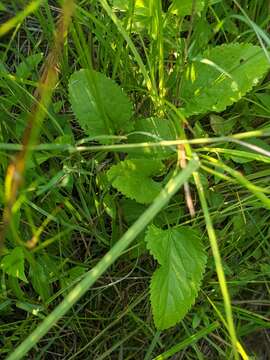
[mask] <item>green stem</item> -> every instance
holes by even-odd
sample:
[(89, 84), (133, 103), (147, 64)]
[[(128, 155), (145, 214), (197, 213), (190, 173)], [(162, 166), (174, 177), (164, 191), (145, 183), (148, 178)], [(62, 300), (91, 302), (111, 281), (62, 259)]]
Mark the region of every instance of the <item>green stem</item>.
[(214, 228), (212, 222), (207, 203), (203, 187), (198, 173), (197, 172), (193, 174), (203, 212), (209, 239), (215, 263), (216, 269), (217, 274), (220, 287), (223, 298), (225, 311), (226, 315), (228, 329), (231, 339), (234, 357), (237, 360), (239, 359), (239, 355), (237, 349), (237, 343), (238, 343), (233, 320), (233, 316), (230, 297), (223, 268), (217, 240)]
[[(198, 172), (194, 172), (193, 176), (199, 197), (204, 216), (205, 221), (211, 248), (213, 255), (220, 288), (222, 293), (228, 329), (232, 344), (233, 353), (235, 360), (239, 360), (239, 356), (237, 348), (238, 342), (235, 329), (233, 320), (233, 316), (230, 297), (223, 268), (217, 240), (214, 228), (212, 222), (207, 203), (203, 187)], [(186, 152), (189, 157), (193, 156), (191, 147), (188, 142), (185, 146)], [(184, 128), (180, 126), (180, 135), (181, 139), (186, 139)]]

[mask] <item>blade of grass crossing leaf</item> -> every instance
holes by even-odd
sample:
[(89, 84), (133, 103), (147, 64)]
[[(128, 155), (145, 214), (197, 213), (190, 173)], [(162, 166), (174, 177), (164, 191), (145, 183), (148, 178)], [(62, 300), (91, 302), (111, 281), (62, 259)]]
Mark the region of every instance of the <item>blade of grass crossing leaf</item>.
[(109, 266), (113, 264), (121, 254), (131, 243), (136, 237), (151, 221), (160, 210), (167, 204), (170, 199), (188, 179), (199, 167), (199, 162), (195, 159), (190, 161), (186, 168), (176, 176), (171, 179), (149, 207), (131, 227), (127, 231), (108, 253), (104, 256), (94, 268), (88, 272), (85, 276), (56, 308), (46, 318), (23, 342), (6, 360), (19, 360), (45, 335), (58, 320), (68, 312), (71, 308), (90, 288), (101, 275), (107, 270)]
[(264, 204), (267, 209), (270, 209), (270, 199), (264, 193), (265, 189), (260, 188), (249, 181), (246, 177), (242, 175), (239, 171), (235, 170), (219, 161), (213, 158), (208, 156), (204, 156), (204, 158), (208, 159), (210, 163), (224, 170), (228, 173), (233, 177), (241, 184), (251, 192)]
[(233, 0), (234, 2), (240, 10), (242, 12), (243, 16), (239, 15), (231, 15), (231, 17), (233, 17), (242, 21), (249, 25), (252, 28), (256, 35), (265, 54), (265, 55), (269, 62), (270, 62), (270, 56), (268, 51), (264, 44), (264, 42), (266, 43), (269, 48), (270, 44), (270, 39), (264, 31), (254, 22), (253, 22), (241, 6), (238, 1), (234, 0)]
[[(270, 133), (263, 130), (256, 130), (258, 131), (253, 131), (235, 134), (229, 137), (201, 138), (192, 139), (170, 140), (166, 140), (158, 142), (145, 142), (125, 144), (105, 145), (81, 146), (73, 146), (69, 144), (54, 144), (46, 143), (35, 145), (30, 147), (31, 151), (53, 151), (57, 150), (62, 152), (71, 151), (69, 152), (102, 151), (124, 151), (124, 149), (132, 149), (167, 147), (176, 147), (182, 144), (203, 144), (223, 142), (235, 142), (235, 139), (246, 139), (254, 137), (265, 137), (270, 135)], [(22, 150), (23, 146), (21, 144), (5, 143), (0, 143), (0, 151), (18, 151)], [(95, 140), (95, 138), (91, 138), (91, 140)]]
[(44, 0), (35, 0), (37, 1), (33, 1), (26, 6), (24, 10), (23, 10), (14, 17), (9, 20), (0, 26), (0, 37), (4, 35), (8, 32), (13, 28), (17, 26), (19, 23), (23, 22), (26, 17), (37, 10)]
[[(224, 305), (228, 327), (229, 334), (231, 338), (233, 353), (235, 360), (239, 360), (239, 355), (237, 349), (237, 344), (238, 342), (234, 325), (230, 296), (227, 286), (225, 275), (223, 268), (217, 240), (214, 228), (212, 222), (210, 214), (208, 208), (207, 202), (202, 184), (200, 178), (199, 172), (194, 172), (193, 175), (194, 181), (196, 186), (205, 220), (207, 230), (211, 248), (213, 255), (215, 263), (216, 270), (221, 291), (223, 297)], [(189, 156), (192, 156), (192, 150), (190, 144), (186, 144), (186, 151)], [(180, 135), (182, 139), (186, 139), (186, 135), (184, 129), (180, 127)]]
[(203, 187), (198, 173), (196, 171), (193, 175), (202, 208), (210, 243), (214, 259), (219, 282), (223, 298), (228, 328), (231, 339), (233, 350), (234, 358), (237, 360), (239, 359), (239, 355), (237, 349), (237, 344), (238, 342), (234, 325), (233, 318), (231, 303), (230, 297), (227, 285), (221, 258), (218, 246), (218, 244), (214, 228), (212, 222), (207, 203)]

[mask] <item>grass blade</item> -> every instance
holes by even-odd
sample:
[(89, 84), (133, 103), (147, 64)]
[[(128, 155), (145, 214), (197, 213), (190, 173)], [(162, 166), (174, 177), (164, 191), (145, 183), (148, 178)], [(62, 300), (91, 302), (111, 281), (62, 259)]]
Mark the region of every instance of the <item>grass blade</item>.
[(203, 337), (207, 335), (212, 332), (219, 327), (219, 322), (215, 322), (199, 331), (195, 334), (190, 336), (181, 342), (162, 354), (159, 355), (152, 360), (163, 360), (167, 359), (183, 349), (188, 346), (195, 343)]
[(204, 216), (207, 231), (215, 263), (216, 269), (217, 274), (220, 287), (223, 298), (228, 330), (231, 338), (233, 353), (235, 359), (238, 360), (239, 356), (237, 349), (238, 342), (234, 325), (232, 309), (229, 291), (227, 286), (226, 279), (219, 250), (217, 239), (208, 208), (207, 202), (202, 184), (198, 173), (194, 173), (194, 179), (197, 189)]

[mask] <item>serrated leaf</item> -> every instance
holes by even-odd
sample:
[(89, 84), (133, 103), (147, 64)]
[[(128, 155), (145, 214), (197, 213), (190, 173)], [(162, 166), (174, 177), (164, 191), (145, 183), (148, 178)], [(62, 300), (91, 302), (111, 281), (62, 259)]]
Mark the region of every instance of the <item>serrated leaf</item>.
[[(132, 143), (157, 142), (164, 140), (176, 140), (176, 132), (174, 126), (172, 122), (166, 119), (162, 119), (154, 117), (150, 117), (152, 118), (140, 119), (135, 122), (135, 133), (129, 136), (129, 142)], [(145, 157), (158, 158), (162, 159), (166, 158), (174, 153), (174, 151), (168, 147), (145, 147), (140, 149), (136, 148), (127, 150), (134, 157)]]
[[(172, 3), (171, 8), (171, 12), (179, 15), (183, 17), (189, 15), (191, 15), (193, 11), (198, 13), (202, 11), (204, 7), (205, 3), (205, 1), (203, 0), (174, 0)], [(193, 8), (194, 6), (194, 10)]]
[(217, 46), (204, 52), (201, 58), (188, 65), (185, 71), (181, 91), (181, 96), (183, 103), (183, 113), (187, 116), (206, 113), (209, 111), (219, 112), (223, 111), (230, 105), (236, 102), (254, 87), (267, 71), (270, 65), (263, 51), (260, 47), (249, 44), (224, 44), (226, 45)]
[(133, 127), (132, 123), (130, 119), (132, 115), (132, 106), (128, 98), (124, 93), (119, 85), (112, 80), (108, 78), (103, 74), (98, 72), (83, 69), (76, 72), (70, 77), (69, 86), (69, 95), (72, 108), (80, 125), (88, 136), (95, 137), (107, 135), (117, 134), (130, 131)]
[(196, 297), (198, 293), (206, 264), (206, 255), (200, 238), (197, 233), (190, 228), (186, 227), (171, 228), (167, 230), (159, 229), (153, 225), (148, 228), (146, 237), (147, 247), (161, 266), (154, 273), (152, 277), (150, 291), (152, 309), (155, 324), (158, 329), (163, 330), (175, 325), (184, 317), (194, 303)]
[(8, 255), (4, 256), (1, 262), (1, 267), (5, 273), (6, 273), (11, 276), (15, 277), (27, 283), (28, 281), (25, 275), (24, 270), (24, 262), (25, 258), (23, 249), (20, 247), (15, 247)]
[(145, 204), (150, 203), (154, 200), (161, 190), (162, 184), (153, 180), (152, 177), (159, 174), (162, 170), (163, 166), (162, 162), (158, 160), (142, 159), (136, 159), (132, 160), (125, 160), (120, 162), (116, 165), (112, 166), (107, 173), (108, 179), (117, 190), (127, 197), (135, 200), (139, 203)]

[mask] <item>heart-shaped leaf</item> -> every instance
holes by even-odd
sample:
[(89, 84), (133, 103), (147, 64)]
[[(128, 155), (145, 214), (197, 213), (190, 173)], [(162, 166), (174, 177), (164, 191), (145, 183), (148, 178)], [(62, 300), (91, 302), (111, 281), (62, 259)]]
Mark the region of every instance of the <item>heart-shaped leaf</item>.
[(260, 47), (249, 44), (224, 44), (226, 45), (217, 46), (204, 52), (202, 56), (188, 65), (184, 74), (181, 92), (181, 98), (183, 102), (183, 111), (186, 116), (205, 113), (209, 111), (219, 112), (223, 111), (230, 105), (236, 102), (240, 99), (255, 86), (267, 71), (270, 65), (263, 51)]

